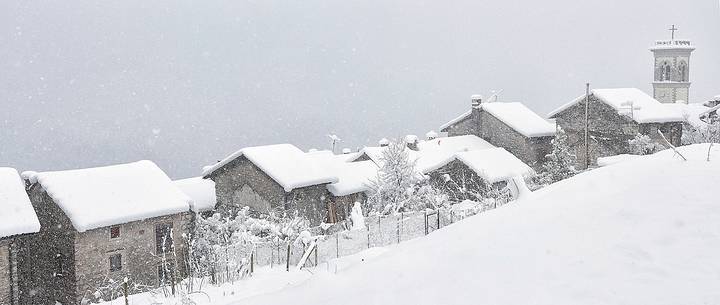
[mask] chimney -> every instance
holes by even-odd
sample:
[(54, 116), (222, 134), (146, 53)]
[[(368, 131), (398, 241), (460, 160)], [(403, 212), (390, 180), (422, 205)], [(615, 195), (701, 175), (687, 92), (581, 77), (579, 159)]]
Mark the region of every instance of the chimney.
[(342, 150), (342, 154), (349, 154), (353, 151), (349, 148), (343, 148)]
[(385, 138), (383, 138), (379, 140), (378, 143), (380, 147), (385, 147), (389, 145), (389, 140)]
[(432, 140), (437, 138), (438, 137), (438, 133), (433, 130), (432, 130), (427, 133), (426, 134), (426, 140)]
[(415, 135), (407, 135), (405, 138), (406, 145), (409, 149), (417, 151), (418, 149), (418, 137)]
[(471, 95), (471, 104), (473, 108), (480, 106), (480, 103), (481, 105), (483, 99), (482, 95), (475, 94), (477, 95)]

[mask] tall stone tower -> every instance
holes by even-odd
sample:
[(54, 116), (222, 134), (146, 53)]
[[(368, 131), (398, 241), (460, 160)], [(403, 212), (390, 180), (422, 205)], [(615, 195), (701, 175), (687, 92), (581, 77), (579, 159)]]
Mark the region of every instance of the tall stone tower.
[(689, 73), (690, 55), (694, 48), (689, 40), (675, 39), (675, 31), (678, 29), (673, 25), (670, 30), (671, 34), (671, 40), (660, 40), (656, 41), (654, 46), (650, 48), (654, 55), (654, 70), (653, 93), (655, 99), (663, 103), (676, 103), (678, 100), (688, 104), (690, 83)]

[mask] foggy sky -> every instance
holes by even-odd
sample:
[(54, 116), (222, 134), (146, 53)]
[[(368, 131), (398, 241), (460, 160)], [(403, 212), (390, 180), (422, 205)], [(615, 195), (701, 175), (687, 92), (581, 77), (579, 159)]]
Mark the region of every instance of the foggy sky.
[(153, 160), (173, 178), (198, 176), (202, 168), (245, 146), (290, 142), (304, 149), (329, 147), (328, 133), (335, 133), (345, 140), (340, 146), (353, 148), (375, 144), (379, 138), (410, 134), (421, 136), (470, 108), (470, 96), (502, 89), (501, 101), (521, 101), (542, 115), (583, 93), (587, 80), (595, 87), (637, 87), (651, 94), (652, 54), (647, 50), (656, 39), (668, 39), (670, 24), (679, 26), (678, 37), (691, 39), (697, 47), (690, 62), (691, 101), (700, 102), (720, 93), (720, 11), (717, 0), (670, 1), (666, 0), (444, 1), (328, 0), (188, 1), (42, 1), (12, 0), (0, 2), (0, 165), (26, 170), (56, 170), (97, 166), (147, 159)]

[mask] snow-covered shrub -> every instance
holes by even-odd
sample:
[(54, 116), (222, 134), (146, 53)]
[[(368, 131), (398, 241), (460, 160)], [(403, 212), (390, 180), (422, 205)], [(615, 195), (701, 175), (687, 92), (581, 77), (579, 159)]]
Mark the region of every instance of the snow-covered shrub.
[(537, 177), (537, 179), (532, 179), (530, 180), (537, 183), (531, 183), (531, 187), (535, 184), (545, 185), (554, 183), (571, 177), (579, 172), (575, 169), (576, 157), (568, 143), (568, 137), (562, 128), (559, 128), (554, 139), (552, 141), (553, 150), (550, 154), (546, 155), (546, 160), (542, 167), (542, 171)]
[(630, 150), (631, 153), (637, 155), (645, 155), (652, 154), (662, 150), (666, 148), (658, 143), (654, 141), (647, 135), (637, 134), (633, 140), (629, 140)]
[(711, 144), (708, 149), (708, 154), (707, 159), (710, 160), (710, 152), (713, 144), (720, 143), (720, 119), (713, 119), (707, 124), (703, 126), (694, 128), (693, 129), (683, 133), (682, 141), (684, 145), (696, 144), (709, 143)]
[(381, 159), (382, 165), (376, 178), (370, 183), (371, 193), (367, 200), (370, 213), (388, 215), (402, 212), (417, 211), (436, 207), (443, 201), (441, 193), (428, 183), (426, 178), (415, 170), (415, 162), (410, 160), (406, 144), (402, 141), (392, 140), (383, 151)]

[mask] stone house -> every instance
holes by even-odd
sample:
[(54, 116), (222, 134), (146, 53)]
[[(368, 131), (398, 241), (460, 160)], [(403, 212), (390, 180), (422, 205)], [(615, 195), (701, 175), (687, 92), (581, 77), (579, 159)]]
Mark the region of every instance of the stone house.
[(51, 172), (23, 172), (30, 199), (41, 223), (41, 230), (28, 243), (28, 251), (35, 266), (34, 277), (28, 281), (27, 285), (36, 289), (34, 294), (27, 295), (24, 304), (55, 304), (76, 305), (119, 296), (120, 287), (114, 287), (110, 282), (119, 283), (125, 278), (129, 279), (132, 294), (180, 280), (184, 274), (187, 255), (187, 246), (182, 236), (189, 226), (191, 199), (174, 186), (168, 176), (151, 161), (140, 161), (133, 163), (85, 169)]
[[(436, 165), (425, 174), (430, 178), (430, 183), (447, 195), (450, 201), (457, 203), (467, 200), (478, 201), (491, 195), (495, 198), (503, 197), (507, 200), (514, 199), (514, 195), (518, 193), (517, 186), (513, 183), (513, 178), (530, 176), (535, 174), (534, 170), (512, 154), (501, 148), (489, 148), (485, 149), (458, 152)], [(507, 194), (493, 194), (493, 192), (502, 192), (508, 190)]]
[(0, 168), (0, 216), (0, 304), (11, 305), (28, 304), (21, 301), (21, 295), (27, 295), (31, 291), (25, 282), (35, 275), (32, 271), (32, 261), (25, 259), (28, 255), (27, 246), (28, 237), (40, 230), (40, 225), (26, 192), (21, 178), (17, 171), (11, 168)]
[(173, 184), (184, 193), (192, 200), (192, 211), (196, 214), (201, 214), (208, 216), (214, 212), (217, 202), (215, 188), (215, 183), (211, 180), (200, 177), (193, 177), (191, 178), (181, 179), (173, 181)]
[(217, 211), (231, 215), (245, 207), (249, 207), (251, 211), (257, 215), (266, 215), (272, 212), (296, 214), (306, 217), (313, 226), (329, 220), (328, 208), (331, 203), (326, 184), (338, 182), (338, 178), (325, 167), (291, 144), (279, 144), (244, 148), (232, 154), (214, 165), (205, 167), (203, 171), (203, 179), (210, 179), (215, 182), (217, 199)]
[(546, 155), (553, 151), (551, 142), (554, 138), (555, 132), (555, 125), (536, 114), (521, 103), (513, 102), (484, 102), (480, 96), (473, 96), (471, 109), (465, 113), (441, 126), (440, 130), (449, 136), (468, 135), (475, 135), (497, 147), (502, 147), (517, 157), (525, 163), (536, 168), (540, 166), (545, 159)]
[(670, 143), (677, 146), (681, 145), (681, 140), (684, 118), (681, 112), (670, 105), (662, 104), (650, 96), (636, 88), (622, 88), (618, 89), (592, 89), (589, 97), (588, 124), (589, 139), (588, 144), (589, 156), (586, 157), (584, 136), (585, 124), (585, 94), (553, 111), (549, 115), (568, 135), (569, 145), (573, 147), (578, 161), (578, 168), (586, 169), (586, 161), (592, 165), (597, 165), (597, 158), (631, 153), (629, 141), (639, 134), (647, 135), (658, 143), (663, 144), (660, 133), (664, 135)]
[(335, 155), (329, 151), (307, 152), (308, 157), (315, 159), (318, 163), (323, 165), (333, 174), (338, 177), (338, 182), (327, 184), (326, 187), (329, 193), (328, 218), (327, 223), (334, 223), (349, 219), (350, 212), (355, 202), (359, 202), (362, 206), (366, 203), (368, 194), (371, 190), (371, 183), (377, 177), (378, 171), (378, 166), (371, 160), (352, 162), (347, 162), (347, 156), (341, 155)]

